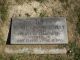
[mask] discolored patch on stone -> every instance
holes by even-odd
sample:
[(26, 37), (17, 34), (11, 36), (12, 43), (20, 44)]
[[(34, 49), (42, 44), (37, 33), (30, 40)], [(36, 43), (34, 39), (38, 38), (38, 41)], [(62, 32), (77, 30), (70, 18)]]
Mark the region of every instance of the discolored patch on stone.
[(14, 44), (67, 44), (68, 43), (67, 30), (66, 18), (62, 17), (47, 17), (43, 18), (26, 18), (28, 19), (14, 18), (12, 19), (11, 34), (11, 42), (9, 43)]

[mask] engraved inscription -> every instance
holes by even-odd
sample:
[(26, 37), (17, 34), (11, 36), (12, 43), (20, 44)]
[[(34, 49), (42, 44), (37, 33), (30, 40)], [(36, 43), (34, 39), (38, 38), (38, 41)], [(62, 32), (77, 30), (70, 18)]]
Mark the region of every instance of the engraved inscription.
[(68, 43), (67, 34), (67, 30), (66, 19), (63, 17), (59, 18), (55, 17), (57, 18), (38, 18), (24, 19), (13, 19), (12, 21), (11, 36), (11, 44), (59, 44)]

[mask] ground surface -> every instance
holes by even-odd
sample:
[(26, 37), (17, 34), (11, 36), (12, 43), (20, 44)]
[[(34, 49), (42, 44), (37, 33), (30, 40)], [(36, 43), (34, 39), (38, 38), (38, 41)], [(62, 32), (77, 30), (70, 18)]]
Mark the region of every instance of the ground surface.
[[(79, 39), (80, 35), (80, 0), (0, 0), (0, 60), (80, 60), (80, 37)], [(9, 27), (11, 17), (18, 17), (22, 18), (33, 17), (47, 17), (51, 16), (49, 17), (58, 16), (62, 16), (66, 17), (67, 21), (68, 31), (68, 38), (69, 42), (68, 45), (60, 45), (60, 47), (59, 47), (56, 45), (47, 45), (41, 46), (43, 45), (32, 45), (34, 46), (30, 45), (6, 45), (6, 43)], [(40, 47), (49, 49), (54, 47), (57, 48), (55, 47), (61, 48), (65, 46), (68, 49), (66, 50), (70, 50), (65, 54), (53, 55), (47, 54), (41, 55), (21, 53), (23, 54), (10, 54), (6, 53), (6, 51), (9, 52), (9, 49), (14, 49), (12, 50), (19, 49), (20, 49), (24, 47), (24, 48), (27, 47), (29, 48)]]

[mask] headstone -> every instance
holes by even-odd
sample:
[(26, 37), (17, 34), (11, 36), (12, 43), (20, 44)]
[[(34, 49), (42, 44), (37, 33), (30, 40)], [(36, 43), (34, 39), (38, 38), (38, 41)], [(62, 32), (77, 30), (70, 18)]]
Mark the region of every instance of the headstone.
[(9, 43), (14, 44), (67, 44), (68, 42), (67, 31), (67, 27), (66, 18), (62, 17), (46, 17), (44, 18), (29, 18), (25, 19), (17, 18), (12, 18), (11, 34), (11, 42)]

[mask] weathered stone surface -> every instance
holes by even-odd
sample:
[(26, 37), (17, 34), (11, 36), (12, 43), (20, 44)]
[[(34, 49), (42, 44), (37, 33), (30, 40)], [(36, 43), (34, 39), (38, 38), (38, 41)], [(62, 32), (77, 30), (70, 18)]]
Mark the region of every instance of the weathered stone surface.
[(5, 53), (13, 54), (17, 53), (21, 53), (34, 54), (66, 54), (67, 51), (66, 48), (64, 48), (58, 49), (60, 48), (55, 49), (55, 48), (48, 49), (44, 48), (46, 49), (40, 48), (34, 48), (32, 49), (28, 48), (16, 49), (5, 48)]
[(54, 17), (50, 18), (52, 17), (48, 18), (47, 17), (45, 18), (29, 18), (25, 19), (13, 18), (12, 20), (11, 35), (11, 44), (63, 44), (68, 43), (67, 32), (66, 18), (62, 17)]

